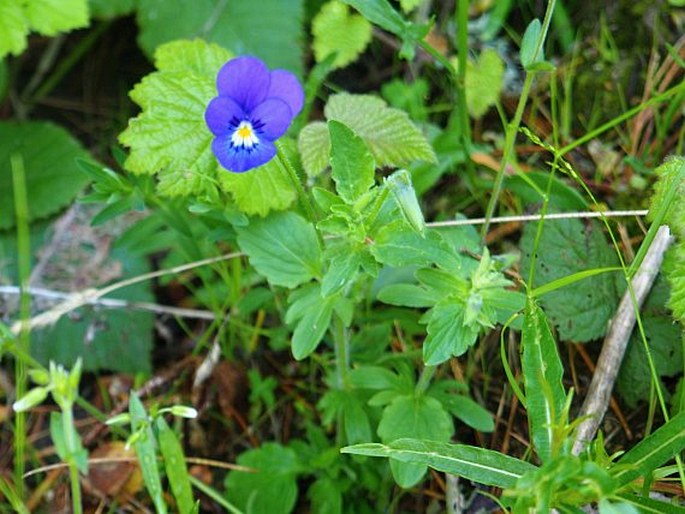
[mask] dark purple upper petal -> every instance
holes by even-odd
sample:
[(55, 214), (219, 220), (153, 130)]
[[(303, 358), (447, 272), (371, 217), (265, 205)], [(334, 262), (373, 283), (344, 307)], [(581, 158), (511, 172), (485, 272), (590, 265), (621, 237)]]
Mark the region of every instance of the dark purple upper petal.
[(267, 66), (259, 59), (249, 56), (234, 58), (227, 62), (220, 70), (217, 77), (217, 89), (220, 96), (227, 96), (233, 99), (245, 112), (249, 112), (267, 97), (271, 78)]
[(267, 94), (267, 98), (279, 98), (286, 102), (290, 108), (293, 119), (301, 110), (304, 103), (304, 93), (303, 89), (295, 75), (290, 72), (285, 70), (278, 69), (271, 72), (270, 85)]
[(250, 114), (250, 119), (255, 126), (259, 126), (260, 139), (265, 138), (272, 141), (282, 136), (287, 130), (293, 118), (292, 112), (287, 104), (282, 100), (278, 98), (268, 98), (254, 109)]
[(263, 140), (249, 151), (241, 147), (233, 147), (231, 144), (231, 139), (230, 135), (216, 137), (212, 143), (212, 150), (222, 166), (230, 171), (240, 173), (262, 165), (271, 160), (276, 154), (276, 149), (274, 145), (271, 141)]
[(214, 135), (218, 136), (232, 133), (236, 125), (247, 116), (242, 109), (232, 98), (221, 96), (213, 99), (209, 103), (205, 112), (205, 120), (210, 130)]

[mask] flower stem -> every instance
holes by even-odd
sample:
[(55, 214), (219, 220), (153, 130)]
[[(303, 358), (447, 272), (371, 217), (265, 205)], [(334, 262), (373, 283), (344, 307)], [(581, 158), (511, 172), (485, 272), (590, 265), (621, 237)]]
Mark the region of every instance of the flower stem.
[(73, 417), (71, 406), (62, 410), (62, 422), (66, 448), (68, 453), (67, 462), (69, 468), (69, 472), (71, 488), (72, 504), (73, 508), (72, 512), (75, 514), (82, 514), (82, 507), (81, 492), (77, 466), (76, 461), (76, 442), (73, 436), (74, 432)]
[(304, 188), (302, 179), (297, 172), (287, 156), (282, 141), (275, 141), (275, 145), (277, 149), (277, 157), (288, 175), (297, 193), (300, 205), (311, 222), (315, 224), (317, 219), (313, 204), (308, 194)]
[[(534, 69), (527, 72), (522, 90), (513, 120), (507, 125), (505, 135), (505, 141), (502, 160), (495, 180), (491, 197), (486, 210), (485, 218), (486, 220), (482, 227), (481, 234), (482, 241), (484, 242), (490, 225), (490, 221), (494, 215), (501, 191), (506, 170), (509, 163), (514, 156), (514, 144), (521, 122), (533, 81), (537, 73)], [(533, 57), (534, 63), (542, 49), (552, 17), (556, 0), (549, 0), (541, 31)]]

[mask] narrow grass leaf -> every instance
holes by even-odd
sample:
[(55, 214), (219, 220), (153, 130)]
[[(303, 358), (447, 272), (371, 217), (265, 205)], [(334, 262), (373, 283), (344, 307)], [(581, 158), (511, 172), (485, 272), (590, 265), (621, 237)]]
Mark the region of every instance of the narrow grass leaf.
[(548, 462), (553, 455), (554, 435), (554, 426), (558, 424), (564, 406), (565, 392), (562, 382), (563, 370), (556, 346), (544, 313), (531, 297), (527, 303), (525, 310), (521, 343), (523, 347), (522, 364), (529, 420), (533, 442), (539, 457), (544, 462)]
[(515, 486), (516, 482), (522, 475), (536, 468), (531, 464), (495, 451), (472, 446), (404, 438), (388, 444), (369, 443), (346, 447), (341, 449), (342, 453), (381, 457), (387, 457), (405, 462), (424, 464), (439, 471), (461, 476), (467, 479), (483, 484), (503, 488), (510, 488)]
[(153, 432), (148, 422), (148, 416), (142, 403), (135, 393), (131, 393), (129, 403), (129, 411), (131, 415), (131, 423), (133, 432), (140, 431), (141, 436), (137, 438), (133, 445), (139, 460), (141, 470), (146, 487), (158, 513), (165, 514), (168, 510), (162, 495), (162, 487), (155, 448), (155, 441)]
[(640, 442), (621, 457), (617, 462), (618, 467), (615, 476), (622, 485), (626, 484), (642, 476), (650, 473), (656, 468), (662, 465), (676, 454), (685, 448), (685, 411), (672, 418), (652, 434)]
[(617, 496), (624, 502), (636, 506), (642, 514), (647, 514), (651, 513), (656, 514), (685, 514), (685, 507), (666, 502), (653, 499), (648, 497), (635, 495), (628, 493), (621, 493)]
[(188, 472), (186, 467), (185, 458), (181, 445), (173, 430), (172, 430), (161, 416), (156, 419), (155, 424), (157, 438), (164, 461), (165, 470), (171, 490), (176, 500), (178, 510), (182, 513), (191, 513), (194, 508), (193, 495)]

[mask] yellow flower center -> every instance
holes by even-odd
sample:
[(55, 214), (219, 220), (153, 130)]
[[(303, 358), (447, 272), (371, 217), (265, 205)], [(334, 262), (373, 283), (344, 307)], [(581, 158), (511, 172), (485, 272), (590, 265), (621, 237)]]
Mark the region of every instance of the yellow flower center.
[(242, 147), (248, 149), (252, 148), (259, 143), (259, 139), (256, 135), (254, 129), (249, 121), (242, 121), (231, 136), (231, 141), (234, 147)]

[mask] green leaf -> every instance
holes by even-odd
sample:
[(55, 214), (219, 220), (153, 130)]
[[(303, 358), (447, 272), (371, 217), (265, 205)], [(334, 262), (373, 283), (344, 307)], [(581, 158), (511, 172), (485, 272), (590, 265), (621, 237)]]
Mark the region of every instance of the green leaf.
[(479, 118), (483, 116), (489, 108), (495, 105), (501, 93), (504, 75), (504, 63), (495, 49), (486, 49), (481, 54), (476, 64), (468, 60), (465, 84), (467, 107), (470, 115), (475, 118)]
[(286, 323), (292, 325), (297, 322), (292, 338), (292, 351), (295, 359), (300, 360), (311, 354), (316, 348), (325, 334), (329, 326), (337, 298), (336, 296), (322, 297), (320, 286), (316, 284), (308, 284), (294, 291), (289, 298), (289, 307), (285, 319)]
[(451, 380), (436, 382), (429, 390), (429, 395), (439, 400), (442, 404), (451, 414), (478, 431), (485, 432), (492, 432), (494, 429), (494, 422), (491, 414), (484, 408), (467, 396), (460, 394), (459, 386), (467, 389), (464, 384)]
[(275, 158), (265, 164), (246, 173), (234, 173), (223, 170), (219, 172), (219, 183), (223, 190), (231, 193), (239, 210), (249, 215), (266, 216), (269, 212), (283, 210), (289, 207), (295, 200), (297, 195), (289, 178), (279, 159)]
[(331, 149), (330, 160), (332, 177), (336, 184), (336, 189), (340, 197), (349, 204), (353, 204), (359, 197), (370, 189), (374, 184), (375, 161), (363, 139), (358, 136), (344, 124), (333, 120), (328, 122), (328, 126), (331, 143)]
[(298, 493), (296, 477), (299, 472), (299, 466), (296, 453), (291, 449), (275, 443), (265, 443), (261, 447), (244, 452), (236, 459), (239, 465), (256, 469), (254, 473), (239, 471), (230, 471), (225, 482), (227, 498), (245, 513), (289, 514), (296, 504)]
[(323, 396), (317, 405), (317, 407), (322, 414), (322, 419), (325, 425), (330, 426), (334, 420), (342, 419), (345, 432), (346, 440), (347, 444), (355, 444), (361, 442), (369, 442), (372, 438), (372, 433), (368, 414), (365, 412), (364, 407), (367, 398), (356, 391), (352, 391), (339, 389), (330, 389)]
[(618, 493), (617, 497), (630, 504), (637, 506), (642, 514), (681, 514), (685, 513), (685, 507), (674, 505), (668, 502), (628, 493)]
[(91, 12), (94, 17), (103, 18), (107, 19), (130, 14), (133, 12), (137, 5), (137, 0), (89, 0)]
[(302, 217), (292, 212), (275, 212), (264, 218), (253, 218), (247, 227), (236, 228), (239, 245), (249, 258), (252, 265), (273, 284), (292, 288), (321, 275), (321, 251), (314, 227)]
[(534, 64), (541, 61), (544, 61), (544, 53), (541, 48), (540, 52), (536, 57), (535, 53), (541, 34), (541, 22), (537, 18), (530, 22), (526, 29), (521, 43), (520, 54), (520, 58), (523, 68), (527, 70)]
[(28, 32), (32, 30), (47, 36), (54, 36), (58, 33), (89, 26), (88, 0), (0, 0), (0, 59), (9, 53), (17, 56), (26, 49)]
[(675, 242), (667, 252), (664, 260), (663, 271), (666, 276), (671, 287), (671, 293), (668, 302), (668, 306), (673, 312), (674, 317), (685, 324), (685, 239)]
[(88, 26), (89, 22), (89, 8), (87, 0), (29, 0), (25, 5), (25, 14), (31, 28), (43, 35), (50, 36), (77, 28), (82, 28)]
[(387, 0), (342, 0), (347, 4), (351, 5), (361, 13), (366, 19), (382, 28), (399, 36), (403, 42), (400, 52), (400, 56), (411, 61), (414, 57), (415, 51), (414, 46), (429, 32), (429, 26), (425, 25), (416, 25), (405, 20), (390, 4)]
[(303, 30), (304, 0), (261, 0), (257, 2), (250, 0), (232, 0), (227, 2), (219, 0), (199, 0), (192, 2), (161, 0), (138, 0), (137, 20), (140, 30), (138, 43), (150, 56), (159, 45), (175, 39), (200, 37), (228, 49), (236, 55), (247, 54), (258, 56), (272, 68), (285, 68), (302, 75), (302, 49), (298, 42), (304, 39)]
[(212, 137), (204, 121), (204, 112), (209, 101), (216, 95), (215, 78), (220, 67), (231, 57), (230, 53), (215, 45), (196, 40), (192, 41), (175, 41), (160, 48), (155, 55), (156, 66), (159, 71), (147, 75), (130, 93), (132, 100), (142, 108), (142, 112), (130, 121), (125, 131), (120, 134), (119, 141), (130, 148), (130, 153), (124, 164), (129, 171), (139, 174), (159, 174), (161, 194), (172, 196), (201, 194), (211, 183), (217, 172), (218, 164), (210, 148)]
[(357, 14), (351, 14), (348, 6), (337, 0), (326, 2), (312, 21), (312, 34), (314, 38), (312, 47), (316, 61), (321, 62), (331, 55), (336, 54), (332, 67), (340, 68), (352, 63), (364, 51), (371, 40), (372, 32), (372, 26), (365, 18)]
[(343, 514), (343, 501), (341, 488), (336, 482), (327, 476), (323, 476), (322, 478), (318, 478), (308, 489), (307, 495), (311, 502), (311, 510), (312, 514)]
[[(619, 276), (607, 273), (593, 276), (547, 294), (540, 299), (540, 303), (562, 340), (578, 342), (585, 342), (602, 337), (605, 333), (609, 319), (613, 316), (619, 297)], [(611, 246), (607, 244), (600, 225), (595, 222), (585, 223), (575, 219), (546, 220), (537, 253), (535, 276), (535, 284), (545, 284), (584, 270), (616, 266), (617, 259)], [(524, 277), (529, 274), (531, 255), (538, 224), (532, 223), (525, 226), (520, 244), (522, 251), (521, 272)]]
[(159, 470), (156, 455), (154, 434), (150, 425), (148, 415), (142, 403), (136, 394), (132, 392), (129, 399), (129, 410), (131, 417), (131, 423), (132, 433), (136, 433), (140, 434), (135, 440), (133, 446), (138, 457), (139, 462), (144, 481), (148, 492), (152, 499), (157, 512), (163, 514), (167, 513), (167, 506), (163, 498), (163, 492)]
[(308, 176), (312, 177), (319, 174), (328, 167), (331, 146), (329, 132), (327, 123), (316, 121), (309, 124), (302, 129), (298, 137), (298, 147), (301, 157), (303, 167)]
[(321, 284), (321, 294), (324, 296), (329, 296), (340, 290), (355, 279), (357, 271), (362, 262), (362, 257), (358, 248), (345, 240), (335, 242), (328, 247), (325, 252), (325, 256), (328, 263), (328, 268), (325, 273)]
[(429, 312), (428, 316), (427, 336), (423, 344), (423, 360), (426, 365), (436, 365), (446, 361), (453, 356), (459, 356), (463, 354), (476, 342), (479, 331), (478, 325), (467, 325), (465, 319), (465, 304), (463, 300), (457, 299), (447, 299), (440, 302)]
[(0, 230), (11, 228), (15, 223), (13, 187), (11, 178), (10, 157), (16, 153), (22, 157), (25, 169), (26, 187), (29, 192), (29, 219), (34, 220), (52, 215), (69, 204), (82, 189), (88, 184), (89, 180), (79, 169), (76, 164), (76, 159), (90, 159), (89, 155), (83, 148), (66, 130), (47, 122), (28, 122), (24, 123), (0, 122)]
[(432, 307), (440, 300), (440, 296), (419, 286), (411, 284), (391, 284), (381, 289), (377, 296), (378, 300), (393, 305), (404, 306), (418, 308), (425, 308)]
[[(657, 178), (654, 188), (654, 192), (651, 198), (648, 219), (652, 222), (661, 208), (667, 208), (665, 220), (669, 225), (673, 232), (681, 238), (685, 237), (685, 209), (683, 209), (685, 202), (685, 157), (674, 156), (667, 159), (658, 167), (654, 171)], [(671, 205), (664, 205), (667, 197), (675, 191)]]
[(616, 463), (616, 471), (614, 475), (623, 486), (640, 477), (649, 475), (658, 467), (662, 465), (685, 448), (685, 411), (672, 418), (653, 433), (641, 441), (622, 456)]
[[(395, 398), (384, 410), (377, 431), (382, 441), (386, 443), (408, 436), (440, 442), (449, 440), (453, 433), (453, 425), (451, 417), (444, 409), (441, 403), (434, 398), (424, 395), (403, 395)], [(411, 487), (420, 481), (426, 470), (426, 464), (421, 464), (391, 461), (391, 469), (398, 484), (403, 487)]]
[(387, 457), (405, 462), (416, 463), (426, 465), (436, 470), (460, 476), (472, 481), (505, 489), (514, 487), (518, 479), (525, 474), (536, 469), (532, 464), (503, 454), (496, 451), (472, 446), (453, 444), (441, 442), (405, 438), (386, 444), (363, 444), (342, 448), (340, 452), (368, 456)]
[(160, 450), (163, 456), (165, 469), (169, 484), (175, 498), (178, 511), (182, 513), (188, 513), (192, 512), (194, 505), (192, 490), (182, 447), (176, 435), (163, 418), (160, 416), (155, 419), (155, 427)]
[(446, 270), (456, 270), (460, 268), (460, 260), (455, 251), (444, 240), (438, 231), (432, 230), (426, 230), (424, 238), (401, 221), (397, 221), (384, 227), (378, 232), (370, 249), (375, 258), (381, 263), (396, 267), (410, 265), (429, 266), (434, 263)]
[(15, 0), (0, 0), (0, 59), (9, 53), (14, 55), (18, 55), (23, 52), (27, 45), (27, 35), (30, 29), (29, 28), (22, 3)]
[[(330, 97), (323, 111), (327, 120), (335, 120), (343, 123), (365, 141), (376, 161), (376, 166), (381, 167), (387, 166), (401, 167), (417, 160), (435, 162), (436, 158), (433, 150), (424, 135), (409, 119), (405, 112), (387, 106), (383, 100), (369, 95), (354, 95), (346, 93), (340, 93)], [(324, 170), (327, 164), (330, 150), (330, 139), (328, 133), (323, 134), (320, 121), (312, 128), (306, 127), (301, 131), (298, 142), (298, 146), (302, 155), (303, 166), (309, 175), (314, 176)]]
[(528, 416), (533, 443), (540, 459), (543, 463), (549, 461), (553, 456), (555, 445), (562, 443), (554, 439), (555, 431), (562, 417), (566, 394), (562, 383), (563, 369), (558, 352), (544, 313), (533, 299), (529, 299), (525, 308), (521, 344), (523, 348), (522, 363)]

